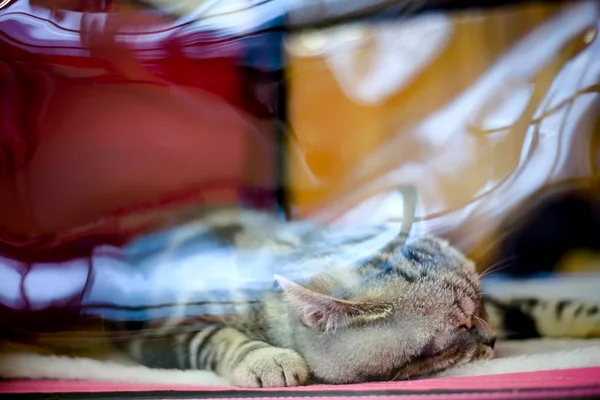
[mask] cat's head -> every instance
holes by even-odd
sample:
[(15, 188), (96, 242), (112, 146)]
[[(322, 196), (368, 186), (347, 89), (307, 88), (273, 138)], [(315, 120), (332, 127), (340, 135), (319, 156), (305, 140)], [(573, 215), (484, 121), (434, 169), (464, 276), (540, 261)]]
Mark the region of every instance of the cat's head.
[(317, 277), (305, 287), (279, 277), (292, 318), (294, 347), (305, 357), (315, 381), (326, 383), (347, 383), (378, 380), (408, 379), (418, 376), (425, 376), (478, 359), (492, 358), (495, 335), (485, 320), (486, 316), (482, 306), (479, 281), (472, 262), (442, 240), (430, 236), (408, 241), (400, 250), (356, 271), (336, 271)]

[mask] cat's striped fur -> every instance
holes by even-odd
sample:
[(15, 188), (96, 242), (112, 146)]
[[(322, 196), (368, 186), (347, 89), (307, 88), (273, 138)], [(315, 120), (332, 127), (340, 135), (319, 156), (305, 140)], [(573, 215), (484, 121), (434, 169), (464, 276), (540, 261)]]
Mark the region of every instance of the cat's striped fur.
[(312, 382), (347, 383), (380, 380), (404, 379), (428, 375), (475, 360), (492, 358), (496, 334), (506, 337), (600, 337), (600, 315), (597, 304), (566, 300), (544, 301), (537, 299), (493, 299), (482, 296), (478, 275), (472, 263), (445, 241), (431, 236), (407, 239), (405, 233), (401, 235), (367, 261), (353, 268), (324, 271), (302, 286), (281, 277), (276, 278), (282, 290), (266, 292), (260, 301), (247, 312), (182, 333), (182, 325), (171, 322), (155, 329), (138, 331), (153, 334), (129, 343), (127, 347), (132, 357), (143, 364), (152, 367), (211, 370), (227, 378), (235, 385), (246, 387), (271, 387), (300, 385)]
[[(35, 341), (46, 353), (96, 358), (100, 352), (111, 351), (107, 343), (116, 343), (140, 364), (157, 368), (210, 370), (240, 387), (277, 387), (314, 383), (351, 383), (378, 380), (406, 379), (430, 375), (471, 361), (491, 358), (496, 337), (523, 338), (543, 336), (580, 338), (600, 336), (600, 313), (597, 304), (561, 299), (504, 299), (483, 297), (478, 274), (472, 262), (442, 239), (430, 236), (407, 236), (406, 229), (382, 247), (398, 230), (392, 230), (365, 261), (343, 265), (324, 263), (327, 267), (311, 268), (310, 262), (279, 269), (286, 277), (291, 270), (297, 283), (277, 275), (272, 290), (265, 290), (259, 299), (248, 295), (240, 308), (204, 308), (210, 312), (167, 314), (170, 318), (143, 324), (135, 323), (117, 324), (111, 329), (104, 319), (99, 330), (103, 339), (98, 341), (97, 328), (85, 329), (83, 334), (59, 332), (54, 336), (43, 335)], [(151, 237), (142, 248), (153, 254), (168, 250), (177, 253), (178, 246), (187, 254), (205, 250), (200, 244), (216, 238), (211, 244), (237, 249), (249, 256), (237, 259), (246, 262), (254, 258), (254, 249), (277, 253), (282, 261), (301, 257), (314, 263), (333, 252), (347, 251), (342, 242), (355, 246), (365, 241), (371, 245), (370, 235), (380, 236), (384, 230), (370, 229), (346, 237), (338, 230), (296, 228), (264, 214), (211, 210), (200, 216), (201, 221), (183, 230), (197, 232), (201, 239), (191, 244), (181, 240), (179, 227), (158, 237)], [(9, 377), (28, 377), (26, 366), (16, 371), (8, 369)], [(310, 268), (310, 279), (301, 278), (298, 269)], [(216, 303), (217, 297), (207, 293), (203, 298)], [(199, 265), (202, 269), (222, 268), (218, 265)], [(19, 349), (11, 344), (2, 348), (14, 352)], [(231, 299), (240, 300), (239, 294), (231, 292)], [(241, 265), (247, 269), (256, 265)]]

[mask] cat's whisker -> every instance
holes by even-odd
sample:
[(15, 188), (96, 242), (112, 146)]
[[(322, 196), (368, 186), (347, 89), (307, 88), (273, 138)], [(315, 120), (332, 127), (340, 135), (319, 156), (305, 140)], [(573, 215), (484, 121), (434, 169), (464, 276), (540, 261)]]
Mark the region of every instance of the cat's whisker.
[(403, 371), (401, 370), (397, 372), (393, 378), (388, 381), (388, 382), (392, 382), (398, 379), (398, 378)]
[(490, 268), (488, 268), (479, 275), (478, 277), (480, 280), (489, 275), (499, 271), (506, 268), (511, 264), (505, 261), (507, 260), (503, 260), (493, 264)]
[(500, 260), (489, 266), (490, 267), (485, 270), (490, 272), (487, 273), (493, 273), (503, 269), (508, 265), (509, 265), (513, 264), (511, 263), (518, 257), (513, 255), (513, 256), (506, 257)]
[(495, 273), (504, 269), (507, 268), (512, 265), (511, 261), (516, 257), (512, 256), (514, 257), (510, 257), (500, 260), (493, 264), (484, 271), (479, 275), (479, 279), (481, 279), (493, 273)]
[(489, 332), (485, 329), (485, 321), (476, 315), (473, 314), (473, 317), (477, 319), (480, 323), (480, 324), (486, 335), (486, 337), (488, 341), (488, 346), (492, 347), (491, 345)]

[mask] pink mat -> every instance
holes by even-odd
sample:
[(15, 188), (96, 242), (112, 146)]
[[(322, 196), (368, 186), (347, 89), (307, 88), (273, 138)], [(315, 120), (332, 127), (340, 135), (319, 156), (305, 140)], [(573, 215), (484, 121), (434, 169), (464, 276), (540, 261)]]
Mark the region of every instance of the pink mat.
[(68, 399), (78, 399), (105, 398), (108, 391), (111, 399), (121, 399), (153, 398), (162, 399), (177, 398), (196, 399), (283, 398), (290, 399), (306, 397), (331, 400), (352, 397), (376, 396), (380, 400), (401, 396), (405, 399), (432, 397), (459, 399), (494, 399), (573, 398), (600, 397), (600, 367), (587, 368), (458, 378), (445, 378), (339, 386), (319, 385), (297, 388), (248, 390), (244, 389), (200, 386), (148, 385), (75, 381), (32, 381), (20, 380), (0, 382), (0, 391), (3, 399), (14, 398), (40, 399), (47, 398), (49, 394), (58, 395), (54, 398), (62, 398), (68, 393)]

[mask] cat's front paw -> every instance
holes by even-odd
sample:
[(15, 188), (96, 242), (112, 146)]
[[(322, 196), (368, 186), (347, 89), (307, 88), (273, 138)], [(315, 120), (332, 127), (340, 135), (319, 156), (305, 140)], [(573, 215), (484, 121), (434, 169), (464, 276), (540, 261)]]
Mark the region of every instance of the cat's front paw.
[(306, 381), (308, 377), (308, 368), (306, 363), (302, 357), (296, 352), (292, 350), (274, 347), (267, 347), (253, 351), (249, 354), (233, 369), (231, 379), (233, 384), (240, 387), (260, 387), (264, 388), (296, 386), (303, 385)]

